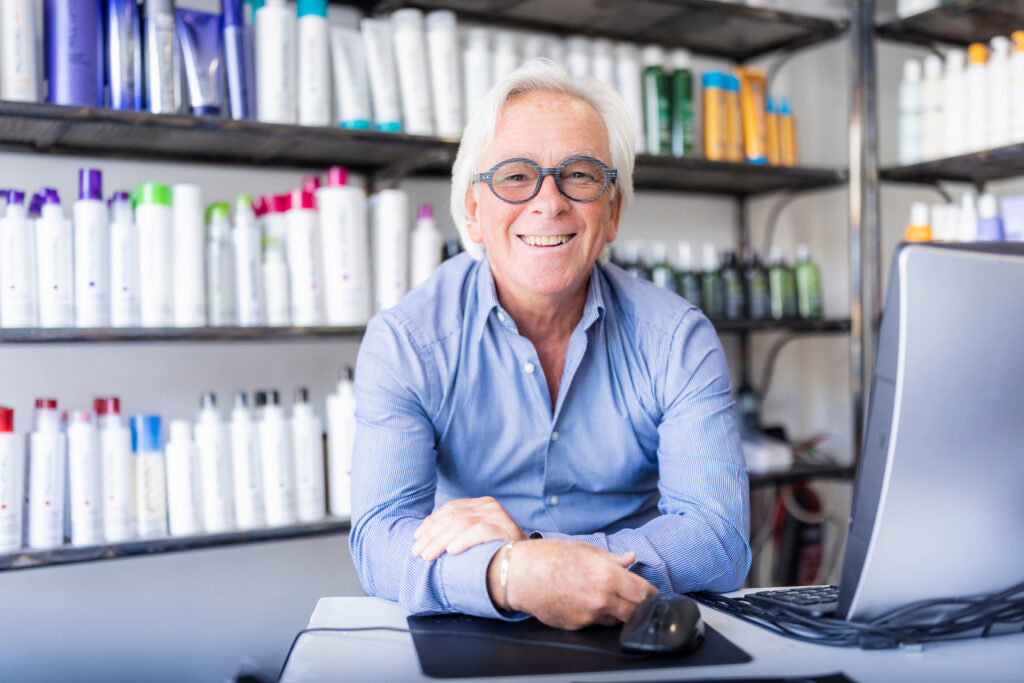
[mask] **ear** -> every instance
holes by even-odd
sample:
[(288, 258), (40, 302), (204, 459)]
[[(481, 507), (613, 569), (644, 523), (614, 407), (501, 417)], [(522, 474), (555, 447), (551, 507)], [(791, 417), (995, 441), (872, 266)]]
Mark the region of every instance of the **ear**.
[(609, 206), (609, 221), (606, 230), (606, 243), (612, 243), (616, 236), (621, 214), (622, 200), (622, 194), (616, 191)]
[(465, 201), (465, 217), (467, 232), (472, 241), (478, 243), (483, 243), (483, 233), (480, 227), (478, 216), (479, 204), (476, 197), (475, 187), (472, 183), (467, 186)]

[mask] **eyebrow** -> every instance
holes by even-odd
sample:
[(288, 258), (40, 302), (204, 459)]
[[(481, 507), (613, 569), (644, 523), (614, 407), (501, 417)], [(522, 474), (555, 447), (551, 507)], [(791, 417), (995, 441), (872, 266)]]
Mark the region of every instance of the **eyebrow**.
[[(495, 165), (514, 158), (522, 158), (534, 160), (531, 152), (526, 152), (516, 151), (501, 156), (491, 164), (492, 168)], [(578, 156), (588, 156), (600, 160), (601, 156), (596, 152), (592, 150), (578, 150), (568, 153), (562, 160)]]

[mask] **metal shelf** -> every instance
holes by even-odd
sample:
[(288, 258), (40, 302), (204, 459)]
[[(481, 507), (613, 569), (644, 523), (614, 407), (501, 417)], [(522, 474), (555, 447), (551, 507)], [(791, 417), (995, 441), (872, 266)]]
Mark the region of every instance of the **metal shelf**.
[(778, 331), (802, 334), (819, 334), (846, 333), (850, 331), (851, 325), (850, 319), (822, 319), (760, 320), (711, 320), (718, 333), (745, 333)]
[(712, 161), (701, 158), (677, 158), (664, 156), (638, 155), (634, 175), (634, 185), (639, 189), (649, 189), (707, 193), (744, 197), (783, 190), (802, 191), (834, 187), (844, 184), (848, 178), (844, 170), (831, 169), (758, 165), (743, 163)]
[(857, 472), (855, 466), (832, 464), (797, 464), (787, 470), (761, 474), (750, 474), (749, 483), (751, 488), (774, 486), (815, 479), (852, 480)]
[(365, 331), (365, 327), (324, 327), (213, 327), (191, 328), (14, 328), (0, 329), (0, 344), (140, 342), (228, 342), (251, 341), (279, 341), (338, 338), (361, 338)]
[(350, 529), (350, 520), (330, 517), (321, 521), (280, 527), (183, 537), (169, 537), (83, 547), (63, 546), (52, 550), (38, 551), (26, 549), (17, 553), (0, 555), (0, 571), (14, 570), (139, 556), (144, 555), (221, 547), (251, 543), (267, 542), (345, 533)]
[(718, 0), (632, 0), (628, 2), (608, 2), (604, 0), (385, 0), (381, 2), (361, 2), (362, 7), (387, 12), (401, 6), (414, 6), (425, 10), (448, 9), (456, 11), (462, 19), (483, 24), (495, 24), (503, 28), (518, 28), (563, 34), (576, 34), (642, 43), (656, 43), (672, 47), (684, 47), (705, 55), (741, 62), (778, 50), (793, 50), (815, 44), (843, 34), (849, 24), (845, 20), (824, 18)]
[(908, 166), (900, 166), (883, 169), (879, 175), (883, 180), (910, 183), (934, 184), (941, 181), (969, 182), (979, 186), (991, 181), (1024, 175), (1024, 142), (949, 158), (924, 162)]
[(1014, 30), (1024, 28), (1024, 0), (955, 0), (918, 14), (884, 23), (875, 27), (877, 35), (887, 39), (930, 46), (935, 43), (966, 45), (975, 42), (985, 42), (997, 35), (1007, 35)]

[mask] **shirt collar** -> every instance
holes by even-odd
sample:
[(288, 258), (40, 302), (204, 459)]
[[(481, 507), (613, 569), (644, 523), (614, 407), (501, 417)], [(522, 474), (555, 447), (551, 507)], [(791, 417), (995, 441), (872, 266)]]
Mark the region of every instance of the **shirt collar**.
[[(478, 315), (472, 323), (472, 334), (476, 343), (480, 342), (493, 309), (501, 310), (497, 297), (493, 276), (486, 254), (478, 267), (476, 282), (476, 294)], [(603, 273), (599, 264), (595, 263), (588, 284), (588, 291), (581, 322), (582, 329), (587, 329), (605, 313), (605, 305), (603, 297)]]

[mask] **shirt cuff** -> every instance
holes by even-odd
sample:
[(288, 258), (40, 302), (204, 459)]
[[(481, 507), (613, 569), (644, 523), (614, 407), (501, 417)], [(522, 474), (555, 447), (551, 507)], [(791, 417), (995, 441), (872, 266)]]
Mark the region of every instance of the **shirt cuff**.
[(438, 561), (442, 562), (441, 569), (441, 578), (450, 609), (460, 613), (510, 621), (517, 621), (528, 617), (523, 613), (504, 613), (498, 610), (490, 598), (487, 583), (488, 568), (493, 557), (508, 542), (499, 540), (478, 545), (456, 555), (445, 553)]

